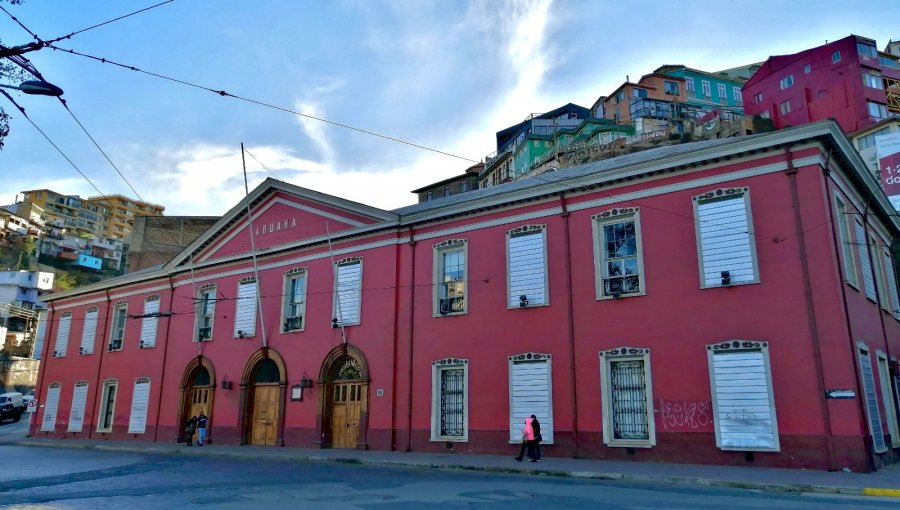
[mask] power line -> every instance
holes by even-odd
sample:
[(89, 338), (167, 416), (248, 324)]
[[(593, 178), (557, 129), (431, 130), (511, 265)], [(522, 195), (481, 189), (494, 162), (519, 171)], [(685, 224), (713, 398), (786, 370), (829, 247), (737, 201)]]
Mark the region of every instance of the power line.
[(52, 49), (79, 56), (144, 74), (183, 85), (214, 93), (220, 96), (233, 98), (257, 105), (343, 128), (387, 140), (470, 162), (475, 163), (479, 161), (422, 145), (395, 137), (316, 116), (235, 94), (230, 93), (224, 90), (218, 90), (205, 86), (153, 72), (144, 70), (137, 67), (124, 64), (105, 58), (87, 54), (71, 49), (62, 48), (48, 42), (46, 46)]
[(161, 2), (144, 8), (97, 24), (85, 28), (57, 38), (46, 41), (41, 41), (47, 44), (57, 42), (61, 40), (68, 39), (78, 34), (121, 20), (140, 13), (148, 11), (155, 8), (176, 1), (174, 0), (166, 0)]
[(242, 147), (242, 150), (267, 171), (271, 175), (277, 179), (283, 181), (287, 180), (282, 178), (276, 174), (268, 167), (264, 164), (251, 153), (246, 147)]

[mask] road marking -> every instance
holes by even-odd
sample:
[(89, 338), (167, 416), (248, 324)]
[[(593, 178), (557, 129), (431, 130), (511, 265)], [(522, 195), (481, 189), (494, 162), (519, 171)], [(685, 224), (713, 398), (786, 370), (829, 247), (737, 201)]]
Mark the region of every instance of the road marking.
[(900, 497), (900, 489), (892, 489), (870, 488), (863, 488), (863, 494), (870, 496), (895, 497)]

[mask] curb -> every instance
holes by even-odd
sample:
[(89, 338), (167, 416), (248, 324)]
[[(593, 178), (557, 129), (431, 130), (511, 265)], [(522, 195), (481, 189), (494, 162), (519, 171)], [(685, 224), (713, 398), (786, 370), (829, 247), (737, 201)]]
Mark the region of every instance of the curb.
[[(275, 455), (260, 453), (198, 449), (193, 451), (202, 456), (244, 459), (278, 459), (288, 461), (403, 467), (408, 468), (512, 474), (580, 479), (644, 483), (661, 483), (679, 485), (693, 485), (763, 491), (773, 493), (839, 494), (843, 495), (900, 498), (900, 489), (883, 488), (830, 486), (822, 485), (737, 481), (674, 475), (640, 474), (630, 474), (615, 472), (581, 471), (517, 467), (476, 466), (461, 464), (405, 461), (401, 460), (363, 459), (356, 457), (337, 457), (317, 455)], [(56, 442), (50, 443), (25, 440), (0, 440), (0, 444), (36, 447), (83, 449), (132, 453), (149, 453), (175, 455), (183, 455), (187, 453), (183, 448), (169, 448), (135, 447), (120, 445)]]

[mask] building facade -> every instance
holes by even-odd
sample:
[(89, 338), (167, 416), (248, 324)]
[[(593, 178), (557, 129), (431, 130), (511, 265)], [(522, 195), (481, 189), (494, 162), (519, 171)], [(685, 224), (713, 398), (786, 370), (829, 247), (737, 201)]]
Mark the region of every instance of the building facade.
[(64, 229), (73, 234), (79, 235), (84, 234), (101, 235), (106, 227), (106, 216), (108, 212), (104, 206), (91, 203), (78, 196), (65, 195), (46, 189), (23, 191), (24, 196), (22, 208), (31, 209), (31, 203), (43, 210), (44, 218), (48, 228)]
[(222, 444), (508, 454), (518, 447), (522, 419), (535, 413), (542, 424), (545, 455), (866, 471), (892, 461), (900, 444), (895, 399), (900, 332), (900, 305), (889, 247), (900, 232), (900, 223), (860, 157), (837, 126), (830, 122), (759, 135), (661, 147), (386, 212), (273, 180), (265, 181), (165, 266), (53, 295), (38, 390), (42, 404), (30, 433), (35, 436), (169, 442), (179, 440), (186, 419), (203, 410), (210, 418), (209, 441)]
[(869, 127), (888, 118), (900, 115), (900, 64), (896, 55), (879, 52), (874, 40), (852, 35), (836, 41), (791, 55), (773, 56), (766, 60), (743, 87), (744, 108), (747, 115), (759, 115), (773, 120), (776, 128), (801, 125), (831, 118), (835, 119), (847, 134)]
[(478, 189), (478, 178), (484, 169), (484, 163), (477, 163), (469, 167), (462, 174), (412, 190), (412, 193), (416, 194), (419, 202), (423, 202), (467, 192)]
[(87, 203), (95, 205), (106, 210), (107, 214), (104, 228), (101, 234), (109, 239), (126, 239), (132, 232), (136, 216), (162, 216), (165, 209), (163, 206), (137, 200), (121, 195), (106, 195), (86, 199)]

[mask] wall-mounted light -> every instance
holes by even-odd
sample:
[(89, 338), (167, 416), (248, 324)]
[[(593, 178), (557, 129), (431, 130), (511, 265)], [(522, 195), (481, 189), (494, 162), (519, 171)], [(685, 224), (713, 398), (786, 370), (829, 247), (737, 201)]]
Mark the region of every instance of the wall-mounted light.
[(525, 294), (519, 296), (519, 307), (521, 308), (525, 308), (527, 307), (529, 302), (528, 303), (527, 295), (523, 295)]
[(293, 386), (292, 385), (291, 398), (292, 401), (302, 401), (304, 394), (304, 389), (309, 389), (313, 388), (314, 384), (313, 380), (308, 377), (305, 371), (304, 372), (299, 383)]
[(221, 386), (223, 390), (231, 390), (233, 387), (233, 382), (227, 379), (227, 375), (222, 377)]

